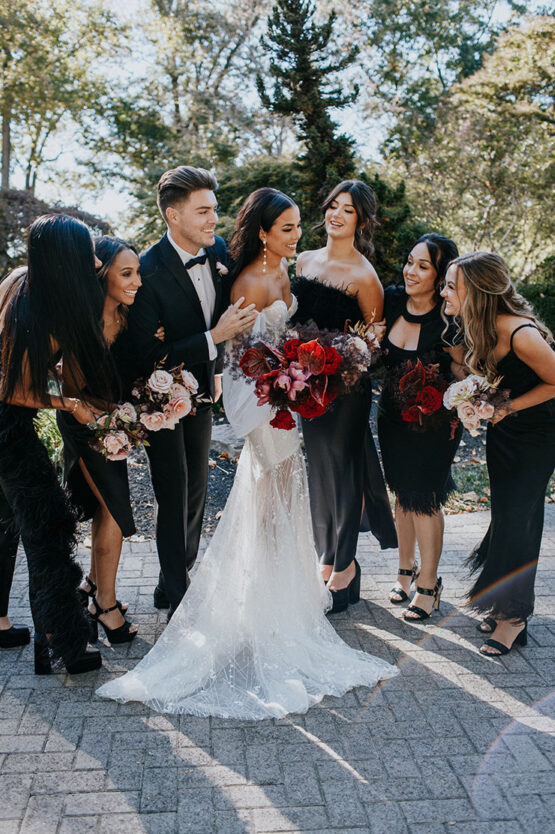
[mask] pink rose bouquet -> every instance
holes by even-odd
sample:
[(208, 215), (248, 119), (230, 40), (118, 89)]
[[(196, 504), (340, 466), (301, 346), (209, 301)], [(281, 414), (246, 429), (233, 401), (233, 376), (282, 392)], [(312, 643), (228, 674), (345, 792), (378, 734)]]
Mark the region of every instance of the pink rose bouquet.
[(449, 410), (456, 409), (458, 418), (473, 437), (477, 436), (483, 427), (482, 421), (490, 420), (498, 407), (508, 400), (510, 392), (506, 389), (499, 390), (500, 378), (490, 382), (483, 376), (472, 374), (461, 380), (450, 385), (445, 392), (443, 398), (444, 407)]
[(141, 423), (137, 412), (132, 403), (126, 402), (117, 406), (113, 411), (100, 415), (95, 422), (89, 423), (88, 427), (92, 433), (90, 444), (92, 448), (109, 460), (114, 461), (126, 459), (132, 449), (142, 443), (147, 445), (147, 431)]

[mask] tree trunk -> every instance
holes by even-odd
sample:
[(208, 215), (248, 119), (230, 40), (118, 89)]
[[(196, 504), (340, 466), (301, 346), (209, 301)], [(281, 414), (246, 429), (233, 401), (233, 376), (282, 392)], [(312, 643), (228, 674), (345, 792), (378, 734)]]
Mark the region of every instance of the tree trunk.
[(8, 108), (5, 108), (2, 114), (2, 157), (1, 180), (1, 186), (2, 190), (7, 190), (10, 186), (9, 180), (10, 174), (11, 137), (10, 124), (10, 113)]

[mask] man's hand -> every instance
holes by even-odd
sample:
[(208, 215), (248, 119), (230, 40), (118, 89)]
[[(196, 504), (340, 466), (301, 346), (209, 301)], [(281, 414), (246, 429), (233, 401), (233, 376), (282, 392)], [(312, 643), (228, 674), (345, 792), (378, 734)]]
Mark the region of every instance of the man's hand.
[(241, 297), (223, 313), (215, 327), (210, 331), (215, 345), (224, 342), (249, 329), (254, 323), (258, 314), (253, 303), (241, 309), (241, 305), (245, 299)]
[(213, 402), (217, 402), (220, 398), (222, 394), (222, 377), (217, 374), (214, 378), (214, 391)]

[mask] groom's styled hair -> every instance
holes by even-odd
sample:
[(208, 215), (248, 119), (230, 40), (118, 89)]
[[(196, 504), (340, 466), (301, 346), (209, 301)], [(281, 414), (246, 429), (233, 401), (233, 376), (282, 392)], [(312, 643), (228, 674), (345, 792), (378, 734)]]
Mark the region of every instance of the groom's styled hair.
[(216, 191), (219, 186), (214, 175), (205, 169), (182, 165), (163, 173), (157, 185), (157, 204), (162, 216), (166, 221), (166, 211), (168, 207), (186, 200), (193, 191), (205, 189)]

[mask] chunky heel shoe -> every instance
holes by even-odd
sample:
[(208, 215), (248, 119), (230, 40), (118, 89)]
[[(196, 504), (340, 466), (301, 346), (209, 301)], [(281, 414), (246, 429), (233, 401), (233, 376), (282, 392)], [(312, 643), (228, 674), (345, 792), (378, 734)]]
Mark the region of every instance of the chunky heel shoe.
[[(97, 590), (97, 586), (88, 575), (84, 578), (90, 588), (88, 591), (82, 588), (78, 588), (78, 593), (82, 606), (87, 608), (89, 598), (93, 598)], [(116, 604), (123, 616), (128, 610), (129, 606), (127, 603), (123, 603), (119, 600), (116, 600)]]
[(476, 629), (481, 633), (486, 634), (490, 634), (494, 632), (497, 625), (497, 621), (492, 617), (486, 617), (477, 624)]
[[(434, 609), (439, 611), (439, 607), (441, 595), (443, 589), (442, 578), (439, 577), (434, 588), (432, 589), (424, 588), (420, 586), (416, 586), (416, 593), (434, 597), (432, 609), (429, 613), (418, 606), (411, 604), (402, 614), (403, 618), (408, 622), (418, 622), (429, 619)], [(418, 616), (407, 616), (407, 612), (412, 612)]]
[[(390, 591), (389, 599), (392, 604), (400, 604), (408, 600), (409, 596), (399, 584), (396, 584)], [(414, 582), (418, 575), (418, 567), (416, 562), (411, 569), (398, 568), (398, 575), (411, 577), (411, 585)], [(394, 593), (398, 598), (394, 597)]]
[(12, 625), (10, 628), (0, 630), (0, 648), (9, 648), (18, 647), (26, 645), (30, 642), (30, 630), (26, 627), (17, 627)]
[(328, 613), (332, 614), (344, 611), (348, 608), (349, 603), (354, 604), (360, 600), (361, 569), (359, 564), (355, 558), (355, 575), (349, 584), (345, 588), (337, 590), (330, 589), (333, 604), (331, 609)]
[(91, 600), (95, 608), (95, 613), (88, 612), (91, 619), (92, 629), (95, 636), (95, 643), (98, 638), (98, 624), (100, 624), (104, 630), (106, 636), (111, 644), (121, 644), (130, 642), (136, 637), (137, 631), (130, 631), (131, 623), (124, 619), (124, 623), (115, 629), (111, 629), (100, 620), (101, 616), (115, 610), (120, 610), (118, 604), (105, 609), (100, 608), (94, 595)]
[[(63, 665), (69, 674), (79, 674), (99, 669), (102, 664), (102, 658), (99, 651), (86, 646), (83, 651), (71, 658), (62, 658)], [(48, 675), (52, 673), (52, 664), (50, 647), (48, 639), (46, 637), (35, 634), (34, 647), (34, 666), (35, 674), (40, 675)]]
[(523, 647), (527, 645), (527, 621), (524, 622), (524, 627), (515, 638), (512, 644), (508, 647), (505, 645), (494, 639), (490, 639), (486, 640), (484, 645), (495, 649), (495, 652), (484, 651), (482, 646), (479, 650), (483, 655), (491, 657), (496, 657), (508, 654), (516, 644)]
[(353, 604), (357, 603), (360, 599), (361, 574), (361, 570), (360, 566), (358, 562), (355, 557), (355, 576), (349, 585), (349, 603)]

